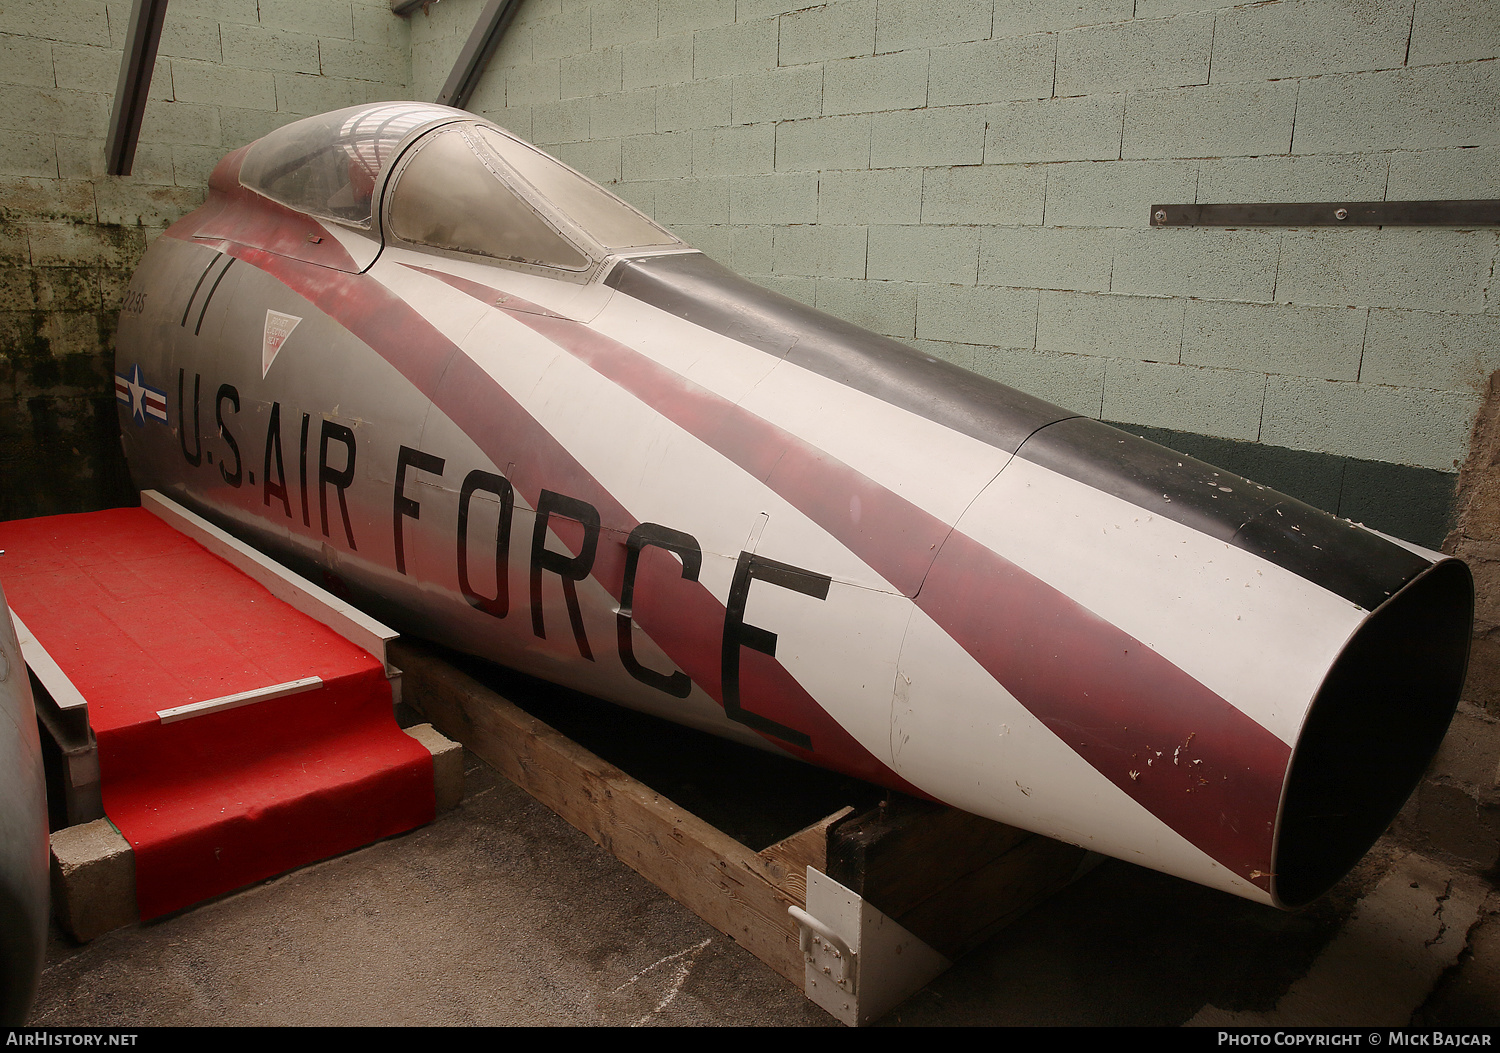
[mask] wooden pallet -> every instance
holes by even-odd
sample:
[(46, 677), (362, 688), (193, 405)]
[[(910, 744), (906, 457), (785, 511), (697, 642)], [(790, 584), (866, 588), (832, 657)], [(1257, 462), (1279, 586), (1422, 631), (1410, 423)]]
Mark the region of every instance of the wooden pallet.
[(658, 887), (812, 996), (808, 937), (788, 908), (807, 908), (809, 869), (829, 877), (949, 960), (956, 958), (1077, 875), (1087, 853), (1080, 849), (936, 804), (892, 793), (879, 807), (861, 813), (844, 806), (765, 850), (755, 851), (578, 744), (443, 660), (434, 650), (408, 639), (391, 645), (391, 661), (402, 670), (405, 699), (450, 738), (456, 740)]

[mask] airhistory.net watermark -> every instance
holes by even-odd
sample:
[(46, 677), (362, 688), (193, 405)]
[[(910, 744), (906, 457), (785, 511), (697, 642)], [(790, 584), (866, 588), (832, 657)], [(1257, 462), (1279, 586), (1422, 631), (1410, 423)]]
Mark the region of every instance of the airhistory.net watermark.
[(124, 1033), (37, 1031), (18, 1031), (12, 1030), (7, 1033), (5, 1045), (10, 1046), (107, 1046), (125, 1047), (135, 1046), (138, 1035), (134, 1033)]

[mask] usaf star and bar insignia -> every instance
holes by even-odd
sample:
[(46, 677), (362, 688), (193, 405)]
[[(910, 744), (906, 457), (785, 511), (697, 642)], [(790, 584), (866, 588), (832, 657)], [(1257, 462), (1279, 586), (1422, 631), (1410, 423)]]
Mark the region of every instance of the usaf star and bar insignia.
[(115, 390), (117, 402), (128, 404), (137, 424), (144, 424), (148, 417), (164, 424), (168, 423), (167, 397), (165, 392), (150, 386), (144, 382), (140, 366), (135, 364), (129, 375), (115, 373)]

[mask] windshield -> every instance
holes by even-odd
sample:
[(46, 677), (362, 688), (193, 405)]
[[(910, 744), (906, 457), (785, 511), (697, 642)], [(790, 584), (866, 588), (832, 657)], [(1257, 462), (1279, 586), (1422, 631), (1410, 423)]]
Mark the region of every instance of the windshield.
[(574, 271), (586, 270), (591, 260), (503, 181), (490, 164), (472, 126), (460, 125), (440, 129), (421, 144), (412, 160), (403, 167), (391, 195), (388, 220), (391, 232), (407, 243)]
[(386, 198), (390, 232), (411, 244), (582, 273), (611, 251), (686, 247), (680, 240), (591, 180), (512, 135), (459, 109), (413, 102), (396, 102), (352, 107), (295, 122), (268, 134), (250, 146), (240, 169), (241, 185), (300, 212), (368, 230), (375, 225), (377, 186), (409, 142), (417, 145), (397, 172)]
[(590, 180), (525, 143), (493, 127), (467, 122), (440, 128), (424, 138), (401, 169), (390, 194), (387, 219), (392, 234), (411, 244), (581, 273), (609, 251), (655, 246), (682, 247), (678, 239)]
[(605, 248), (617, 250), (664, 245), (681, 245), (677, 238), (595, 183), (532, 146), (499, 130), (481, 126), (476, 129), (487, 146), (541, 194)]

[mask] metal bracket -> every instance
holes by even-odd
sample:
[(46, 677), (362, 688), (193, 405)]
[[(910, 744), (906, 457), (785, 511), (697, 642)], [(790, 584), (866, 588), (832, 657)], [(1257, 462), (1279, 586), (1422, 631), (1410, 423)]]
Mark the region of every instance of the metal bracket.
[(810, 866), (807, 870), (807, 910), (792, 906), (787, 911), (799, 926), (799, 945), (804, 957), (804, 994), (846, 1025), (857, 1026), (873, 1023), (952, 965), (951, 961), (837, 881)]
[(1186, 204), (1161, 204), (1151, 206), (1150, 225), (1154, 227), (1191, 226), (1236, 227), (1265, 226), (1288, 227), (1331, 226), (1407, 226), (1468, 228), (1500, 225), (1500, 200), (1431, 200), (1424, 201)]
[(787, 911), (799, 925), (799, 946), (809, 970), (825, 975), (846, 994), (853, 995), (857, 992), (858, 955), (830, 928), (796, 906), (790, 906)]

